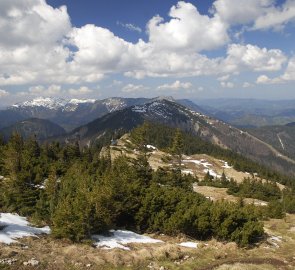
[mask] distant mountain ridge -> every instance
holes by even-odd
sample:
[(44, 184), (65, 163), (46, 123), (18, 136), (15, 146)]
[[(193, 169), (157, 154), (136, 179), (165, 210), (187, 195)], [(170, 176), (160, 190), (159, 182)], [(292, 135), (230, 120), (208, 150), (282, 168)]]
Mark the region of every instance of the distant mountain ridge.
[(275, 125), (284, 125), (290, 122), (295, 122), (295, 100), (270, 100), (248, 99), (209, 99), (207, 100), (200, 100), (196, 101), (205, 113), (221, 120), (229, 123), (238, 127), (255, 127)]
[[(171, 97), (158, 97), (150, 99), (146, 98), (115, 98), (101, 100), (97, 100), (72, 102), (61, 100), (42, 100), (24, 103), (11, 107), (7, 110), (0, 112), (0, 117), (6, 114), (13, 114), (17, 119), (17, 116), (29, 118), (40, 116), (37, 118), (45, 118), (62, 127), (67, 129), (67, 133), (55, 134), (51, 140), (57, 140), (63, 143), (74, 141), (78, 141), (82, 147), (94, 143), (105, 134), (109, 134), (126, 132), (141, 124), (146, 120), (152, 122), (160, 123), (172, 127), (179, 128), (196, 136), (198, 136), (207, 141), (228, 149), (269, 166), (282, 172), (295, 175), (295, 161), (290, 156), (286, 156), (286, 152), (282, 151), (267, 141), (265, 141), (260, 137), (239, 129), (204, 113), (199, 106), (188, 100), (175, 100)], [(73, 106), (73, 110), (66, 106)], [(51, 137), (46, 135), (45, 138)]]
[(9, 139), (13, 133), (17, 133), (21, 135), (24, 139), (26, 139), (32, 136), (36, 136), (37, 140), (41, 141), (50, 137), (59, 136), (63, 135), (66, 133), (64, 129), (56, 124), (51, 122), (51, 121), (43, 119), (31, 118), (33, 119), (29, 119), (23, 120), (3, 129), (0, 129), (0, 136), (1, 134), (6, 142)]
[(32, 100), (19, 103), (15, 104), (10, 107), (12, 109), (30, 107), (41, 107), (56, 110), (62, 108), (60, 109), (67, 110), (75, 110), (76, 106), (80, 104), (90, 103), (94, 103), (96, 99), (81, 99), (83, 100), (76, 99), (72, 99), (68, 100), (60, 98), (46, 97), (48, 98), (39, 97)]
[(179, 128), (196, 136), (198, 136), (207, 141), (215, 144), (243, 155), (251, 159), (278, 170), (295, 175), (295, 161), (282, 153), (267, 143), (257, 138), (250, 134), (221, 121), (192, 110), (176, 102), (164, 99), (160, 100), (156, 100), (140, 105), (136, 105), (117, 111), (108, 114), (76, 129), (62, 138), (58, 138), (62, 141), (73, 141), (78, 140), (81, 146), (85, 146), (93, 143), (108, 131), (115, 132), (121, 130), (128, 131), (144, 122), (145, 120), (163, 124), (173, 127)]
[(6, 127), (24, 119), (34, 118), (47, 119), (63, 127), (68, 131), (87, 123), (108, 113), (136, 104), (144, 103), (147, 99), (143, 98), (117, 98), (117, 97), (100, 100), (88, 99), (69, 99), (69, 100), (58, 98), (44, 98), (40, 97), (32, 100), (12, 105), (4, 110), (0, 110), (0, 128)]
[[(19, 121), (26, 119), (34, 118), (47, 119), (59, 125), (68, 131), (68, 132), (82, 125), (84, 125), (111, 112), (117, 111), (133, 105), (140, 105), (153, 100), (159, 100), (164, 99), (172, 101), (175, 100), (171, 97), (158, 97), (150, 99), (146, 98), (129, 98), (113, 97), (101, 100), (89, 99), (73, 99), (51, 98), (44, 98), (40, 97), (32, 100), (12, 105), (4, 110), (0, 110), (0, 129), (11, 125)], [(179, 100), (178, 102), (187, 105), (188, 104), (196, 110), (200, 110), (200, 108), (192, 102), (188, 100)]]

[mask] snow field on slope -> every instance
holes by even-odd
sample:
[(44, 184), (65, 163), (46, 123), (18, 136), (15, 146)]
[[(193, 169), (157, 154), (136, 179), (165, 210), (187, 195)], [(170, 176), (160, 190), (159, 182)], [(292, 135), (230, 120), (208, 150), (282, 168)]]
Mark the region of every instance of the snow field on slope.
[(29, 223), (25, 217), (22, 217), (16, 214), (6, 213), (0, 213), (0, 225), (2, 229), (1, 231), (0, 229), (0, 242), (7, 244), (10, 244), (18, 241), (15, 240), (17, 239), (30, 236), (35, 237), (40, 234), (49, 234), (51, 229), (47, 226), (42, 228), (31, 227)]
[(109, 236), (97, 235), (93, 235), (92, 237), (94, 241), (98, 241), (94, 244), (100, 248), (107, 249), (120, 248), (126, 250), (130, 250), (130, 248), (124, 245), (126, 245), (130, 243), (146, 243), (150, 244), (159, 243), (163, 243), (163, 241), (146, 236), (137, 234), (133, 232), (125, 230), (110, 230), (111, 235)]

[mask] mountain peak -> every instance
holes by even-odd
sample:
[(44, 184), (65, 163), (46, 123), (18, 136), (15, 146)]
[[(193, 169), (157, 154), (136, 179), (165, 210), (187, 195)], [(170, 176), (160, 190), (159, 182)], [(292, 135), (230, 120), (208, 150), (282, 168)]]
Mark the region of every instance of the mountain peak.
[(155, 100), (162, 101), (160, 100), (165, 100), (173, 102), (175, 102), (175, 99), (171, 96), (160, 96), (156, 97), (152, 99), (153, 101)]
[(15, 104), (10, 107), (15, 108), (34, 107), (42, 107), (55, 110), (61, 108), (71, 105), (77, 105), (83, 103), (94, 103), (96, 99), (71, 99), (69, 100), (61, 98), (49, 97), (38, 97), (31, 100), (20, 103)]
[(13, 105), (11, 106), (15, 108), (26, 107), (46, 107), (52, 109), (54, 109), (58, 107), (65, 106), (67, 102), (66, 101), (66, 100), (60, 98), (46, 97), (37, 97), (32, 100), (19, 103)]

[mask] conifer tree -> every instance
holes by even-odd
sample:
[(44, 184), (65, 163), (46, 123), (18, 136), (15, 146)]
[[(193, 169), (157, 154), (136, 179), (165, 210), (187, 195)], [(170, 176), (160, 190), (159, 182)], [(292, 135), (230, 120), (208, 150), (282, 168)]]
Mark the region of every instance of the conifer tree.
[(173, 140), (171, 148), (171, 151), (175, 158), (176, 158), (177, 164), (177, 169), (180, 170), (181, 170), (182, 159), (184, 144), (182, 133), (180, 129), (177, 129), (175, 134)]
[(10, 178), (16, 180), (18, 175), (21, 170), (22, 160), (21, 161), (22, 156), (23, 146), (23, 140), (21, 136), (17, 133), (13, 133), (8, 143), (4, 152), (4, 167), (6, 171)]
[(134, 130), (132, 133), (132, 140), (133, 142), (146, 159), (147, 159), (147, 155), (149, 150), (147, 146), (149, 142), (148, 134), (149, 134), (150, 125), (148, 122), (144, 121), (144, 123), (140, 126), (135, 129)]

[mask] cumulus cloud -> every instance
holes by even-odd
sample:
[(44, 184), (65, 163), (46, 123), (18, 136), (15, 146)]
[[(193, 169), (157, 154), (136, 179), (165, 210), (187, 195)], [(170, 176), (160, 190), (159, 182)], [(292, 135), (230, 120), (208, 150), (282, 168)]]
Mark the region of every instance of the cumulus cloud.
[(188, 89), (192, 87), (192, 84), (189, 82), (181, 82), (178, 80), (173, 83), (171, 84), (164, 84), (157, 87), (157, 89), (161, 90), (165, 90), (167, 89), (171, 90)]
[(222, 81), (220, 84), (222, 88), (233, 88), (234, 87), (234, 83), (230, 82), (228, 82)]
[(172, 19), (168, 22), (164, 22), (164, 19), (158, 16), (153, 17), (148, 23), (147, 28), (149, 35), (149, 43), (158, 49), (167, 50), (181, 50), (198, 52), (204, 50), (208, 50), (220, 47), (228, 42), (229, 38), (227, 32), (227, 25), (222, 22), (218, 14), (217, 14), (212, 17), (205, 15), (201, 15), (195, 6), (182, 0), (170, 9), (169, 15)]
[(62, 66), (69, 54), (69, 50), (61, 45), (62, 40), (71, 28), (70, 20), (65, 6), (58, 8), (53, 8), (41, 0), (27, 0), (21, 1), (13, 0), (9, 1), (5, 0), (0, 2), (0, 33), (1, 37), (0, 42), (0, 84), (3, 85), (13, 84), (14, 85), (47, 80), (52, 80), (56, 72), (57, 68), (62, 70)]
[(76, 89), (71, 88), (71, 89), (68, 90), (68, 93), (75, 96), (80, 96), (89, 94), (93, 92), (94, 91), (85, 86), (81, 86), (80, 88)]
[(271, 28), (276, 29), (281, 28), (287, 23), (295, 20), (295, 3), (293, 0), (289, 0), (285, 1), (282, 5), (277, 5), (277, 1), (271, 0), (241, 0), (237, 1), (227, 0), (218, 0), (213, 3), (212, 14), (218, 14), (223, 22), (232, 25), (248, 25), (248, 30), (257, 30)]
[(141, 84), (139, 85), (132, 84), (128, 84), (122, 88), (121, 91), (125, 93), (140, 92), (144, 90), (145, 90), (149, 89), (145, 86)]
[(266, 84), (271, 83), (271, 79), (267, 76), (265, 75), (261, 75), (257, 78), (256, 83), (259, 84)]
[(273, 78), (269, 78), (268, 76), (264, 75), (259, 76), (256, 81), (257, 84), (271, 84), (286, 83), (291, 81), (295, 81), (295, 57), (292, 57), (289, 61), (287, 66), (283, 74), (280, 76)]
[(284, 25), (291, 21), (295, 21), (295, 2), (292, 0), (287, 0), (282, 7), (273, 7), (262, 15), (256, 19), (253, 29), (265, 29), (269, 28), (280, 29), (284, 27)]
[(5, 90), (0, 89), (0, 97), (5, 97), (9, 95), (9, 94), (10, 93)]
[(244, 88), (248, 88), (254, 86), (252, 84), (248, 82), (244, 82), (242, 86)]
[(295, 80), (295, 57), (292, 57), (289, 61), (286, 69), (284, 74), (281, 77), (282, 80), (287, 81), (291, 81)]
[(227, 0), (218, 0), (213, 3), (213, 13), (219, 15), (222, 20), (228, 24), (246, 24), (254, 21), (260, 16), (268, 9), (272, 6), (274, 0), (241, 0), (237, 1)]
[[(167, 20), (155, 15), (147, 24), (148, 41), (140, 40), (136, 43), (128, 42), (117, 36), (108, 29), (90, 24), (79, 27), (72, 27), (66, 7), (54, 8), (49, 5), (43, 0), (2, 0), (0, 4), (0, 85), (49, 85), (94, 83), (102, 79), (110, 74), (119, 73), (129, 77), (140, 79), (147, 77), (174, 77), (178, 78), (191, 76), (214, 75), (225, 78), (229, 73), (238, 73), (244, 71), (267, 72), (281, 69), (286, 58), (281, 50), (261, 48), (254, 45), (229, 44), (230, 40), (229, 33), (232, 25), (236, 24), (256, 22), (261, 18), (276, 11), (286, 14), (283, 21), (279, 20), (277, 24), (284, 24), (292, 17), (293, 7), (292, 1), (287, 1), (283, 7), (276, 7), (271, 0), (243, 0), (239, 1), (219, 0), (215, 1), (213, 14), (209, 16), (201, 14), (195, 6), (182, 0), (170, 9), (169, 16)], [(226, 55), (222, 57), (212, 58), (206, 56), (203, 52), (221, 47), (228, 45)], [(31, 94), (48, 91), (54, 93), (58, 93), (59, 89), (51, 89), (36, 87), (30, 90)], [(137, 85), (123, 87), (124, 92), (140, 91)], [(83, 93), (83, 89), (72, 88), (71, 94), (76, 95)], [(227, 10), (229, 4), (234, 5)], [(286, 78), (291, 75), (286, 74)]]
[(33, 95), (40, 96), (38, 95), (47, 96), (53, 96), (57, 95), (61, 93), (61, 86), (59, 85), (53, 85), (55, 84), (48, 86), (47, 88), (42, 85), (33, 86), (29, 88), (28, 94)]
[(227, 74), (227, 75), (222, 76), (217, 78), (218, 81), (227, 81), (230, 77), (231, 76)]
[(260, 48), (257, 46), (249, 44), (248, 45), (232, 44), (228, 48), (227, 53), (227, 57), (222, 61), (222, 65), (227, 72), (234, 71), (250, 70), (257, 71), (276, 71), (281, 69), (283, 64), (288, 60), (281, 50), (276, 49), (272, 49), (268, 50), (265, 48)]

